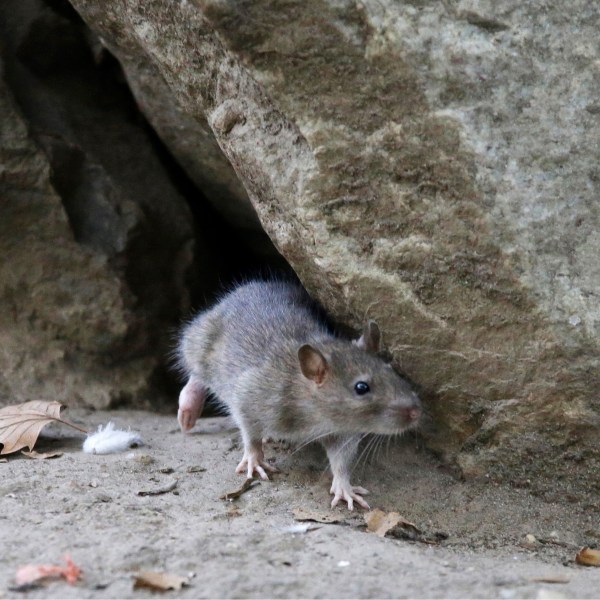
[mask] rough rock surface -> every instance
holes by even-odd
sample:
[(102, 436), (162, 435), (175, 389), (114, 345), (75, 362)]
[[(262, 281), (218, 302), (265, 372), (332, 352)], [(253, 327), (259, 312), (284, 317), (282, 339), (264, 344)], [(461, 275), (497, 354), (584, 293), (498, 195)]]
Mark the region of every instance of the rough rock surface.
[[(126, 402), (158, 402), (172, 331), (190, 304), (188, 273), (200, 240), (194, 238), (193, 220), (187, 204), (172, 183), (154, 148), (149, 129), (141, 121), (125, 86), (116, 84), (109, 65), (95, 64), (86, 37), (87, 29), (67, 3), (61, 13), (36, 0), (2, 2), (0, 9), (0, 32), (5, 61), (0, 118), (2, 130), (0, 196), (0, 346), (0, 404), (42, 398), (100, 407)], [(196, 262), (197, 274), (202, 275), (202, 263)]]
[(167, 85), (156, 67), (150, 62), (128, 61), (124, 56), (123, 67), (131, 88), (138, 101), (138, 105), (177, 161), (204, 196), (223, 216), (226, 220), (236, 228), (240, 236), (268, 259), (273, 255), (272, 246), (264, 231), (242, 184), (225, 156), (221, 151), (207, 121), (197, 120), (179, 108)]
[(73, 0), (76, 9), (124, 64), (148, 64), (169, 88), (174, 104), (187, 120), (209, 124), (218, 143), (239, 176), (267, 232), (306, 285), (340, 321), (357, 326), (366, 315), (379, 321), (397, 366), (421, 386), (434, 422), (428, 435), (431, 446), (454, 455), (467, 475), (570, 477), (572, 481), (598, 481), (599, 371), (598, 332), (598, 144), (600, 129), (597, 96), (600, 58), (593, 33), (600, 24), (594, 1), (577, 0), (566, 13), (561, 2), (438, 2), (400, 3), (383, 1), (231, 2), (200, 0), (194, 2)]
[(107, 354), (115, 340), (125, 340), (133, 316), (125, 306), (119, 289), (120, 283), (107, 267), (106, 260), (80, 248), (74, 240), (60, 199), (49, 184), (49, 167), (46, 157), (32, 142), (4, 86), (0, 98), (1, 155), (2, 169), (2, 199), (0, 207), (0, 293), (0, 343), (1, 347), (0, 396), (4, 403), (41, 397), (73, 401), (84, 401), (97, 406), (109, 405), (111, 390), (118, 388), (129, 390), (139, 387), (138, 378), (144, 370), (140, 361), (127, 370), (97, 364), (94, 374), (79, 364), (83, 355), (93, 356), (100, 363), (100, 357)]

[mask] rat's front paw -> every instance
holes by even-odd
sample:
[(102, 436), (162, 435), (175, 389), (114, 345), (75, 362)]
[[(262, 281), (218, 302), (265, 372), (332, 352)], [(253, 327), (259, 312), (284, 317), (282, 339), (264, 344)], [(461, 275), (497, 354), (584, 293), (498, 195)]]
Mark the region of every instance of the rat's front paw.
[(264, 480), (268, 480), (269, 478), (265, 470), (272, 472), (278, 472), (277, 468), (269, 464), (265, 459), (262, 449), (254, 448), (250, 450), (245, 450), (242, 460), (236, 468), (236, 473), (243, 473), (245, 470), (247, 474), (247, 478), (252, 478), (255, 472)]
[(330, 494), (334, 495), (331, 505), (332, 508), (336, 506), (341, 499), (346, 502), (349, 510), (353, 510), (355, 501), (361, 508), (370, 509), (370, 507), (366, 501), (362, 498), (361, 494), (365, 495), (369, 493), (367, 490), (359, 486), (353, 486), (348, 482), (342, 482), (334, 478), (330, 491)]

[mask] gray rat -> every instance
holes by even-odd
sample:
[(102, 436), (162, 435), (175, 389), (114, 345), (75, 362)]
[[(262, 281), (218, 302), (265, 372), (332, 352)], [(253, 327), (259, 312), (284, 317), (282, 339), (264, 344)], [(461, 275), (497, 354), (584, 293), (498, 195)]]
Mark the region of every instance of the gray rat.
[(350, 484), (350, 470), (361, 439), (367, 434), (397, 434), (417, 424), (421, 413), (420, 401), (408, 382), (395, 373), (392, 367), (376, 356), (380, 339), (379, 329), (373, 321), (369, 322), (358, 340), (350, 341), (335, 337), (317, 316), (309, 297), (299, 285), (281, 281), (250, 281), (226, 295), (212, 308), (199, 314), (183, 329), (178, 349), (179, 363), (188, 380), (180, 394), (178, 420), (184, 433), (193, 427), (202, 410), (207, 393), (211, 390), (228, 409), (241, 431), (244, 447), (243, 457), (236, 470), (252, 478), (255, 472), (263, 479), (268, 479), (267, 471), (278, 471), (264, 459), (262, 439), (268, 437), (304, 443), (318, 440), (326, 449), (333, 477), (330, 493), (334, 495), (332, 507), (343, 499), (351, 511), (355, 501), (366, 509), (368, 505), (362, 496), (369, 491)]

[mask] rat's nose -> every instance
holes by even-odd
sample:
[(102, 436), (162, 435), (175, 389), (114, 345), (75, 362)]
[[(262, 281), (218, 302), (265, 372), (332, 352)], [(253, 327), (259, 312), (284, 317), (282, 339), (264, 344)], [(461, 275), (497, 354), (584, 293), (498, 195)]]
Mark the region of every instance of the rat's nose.
[(400, 409), (401, 418), (408, 423), (412, 423), (417, 421), (421, 415), (421, 409), (417, 407), (410, 408), (404, 408)]

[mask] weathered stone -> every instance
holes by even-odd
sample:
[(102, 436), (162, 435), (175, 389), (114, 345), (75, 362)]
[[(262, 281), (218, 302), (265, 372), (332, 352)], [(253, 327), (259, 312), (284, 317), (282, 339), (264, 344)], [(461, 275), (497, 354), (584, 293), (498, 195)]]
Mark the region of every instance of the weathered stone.
[(129, 84), (138, 102), (139, 106), (161, 138), (171, 150), (178, 162), (209, 201), (233, 224), (241, 229), (254, 229), (263, 231), (257, 216), (242, 184), (227, 159), (221, 151), (207, 121), (196, 120), (179, 108), (160, 72), (153, 64), (125, 60), (122, 64)]
[[(598, 189), (598, 88), (600, 53), (594, 41), (600, 18), (592, 0), (575, 0), (566, 12), (563, 3), (473, 2), (400, 3), (384, 1), (225, 2), (214, 0), (175, 3), (162, 0), (72, 0), (84, 18), (124, 64), (149, 65), (165, 83), (183, 120), (209, 124), (219, 145), (243, 183), (265, 229), (311, 291), (340, 321), (356, 326), (367, 316), (378, 320), (397, 365), (420, 385), (435, 424), (427, 434), (431, 446), (456, 457), (466, 474), (568, 477), (575, 483), (598, 482), (599, 370), (597, 297), (600, 292)], [(586, 459), (569, 463), (567, 449)]]
[(116, 84), (110, 65), (95, 65), (86, 40), (86, 28), (68, 3), (65, 16), (36, 0), (8, 0), (0, 5), (1, 38), (6, 61), (0, 122), (2, 128), (0, 214), (0, 339), (0, 403), (45, 398), (100, 407), (123, 402), (157, 402), (161, 393), (160, 383), (170, 349), (172, 330), (189, 307), (192, 264), (207, 282), (216, 281), (207, 253), (200, 253), (201, 261), (194, 261), (194, 254), (202, 239), (195, 239), (193, 220), (184, 198), (177, 192), (158, 156), (149, 128), (142, 123), (125, 86)]
[[(49, 183), (49, 170), (46, 158), (30, 139), (24, 124), (3, 84), (0, 100), (1, 201), (0, 206), (0, 347), (0, 399), (3, 404), (38, 398), (65, 400), (100, 406), (108, 406), (115, 389), (132, 391), (143, 387), (144, 359), (140, 359), (126, 369), (111, 369), (107, 363), (114, 340), (125, 340), (134, 315), (123, 305), (119, 281), (107, 267), (106, 260), (80, 248), (73, 239), (62, 204)], [(85, 362), (84, 355), (95, 357), (98, 362), (92, 371)]]

